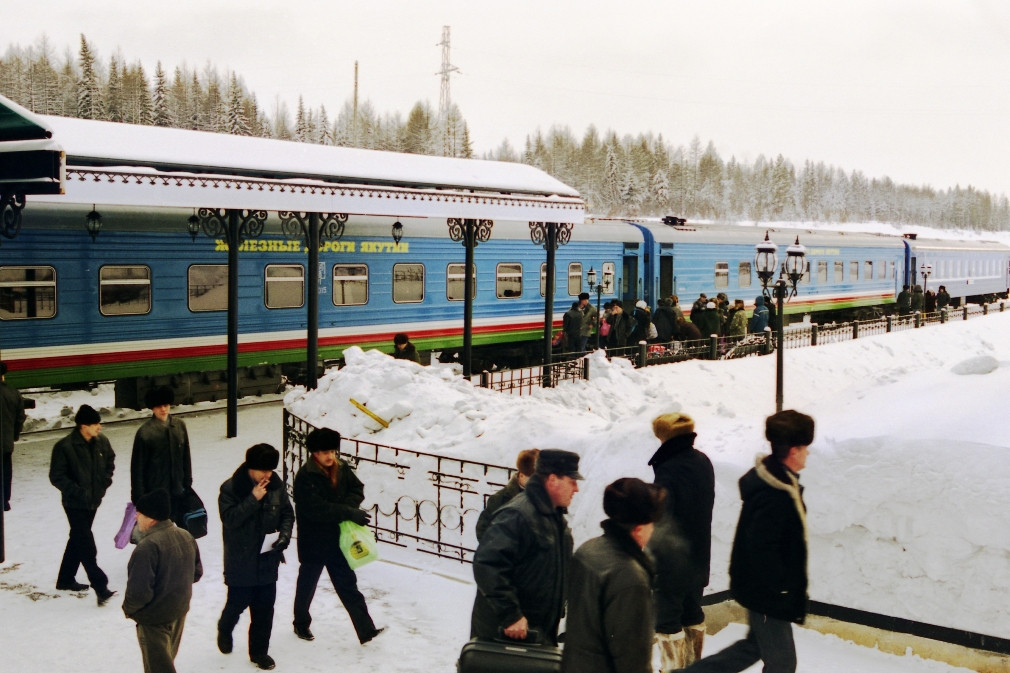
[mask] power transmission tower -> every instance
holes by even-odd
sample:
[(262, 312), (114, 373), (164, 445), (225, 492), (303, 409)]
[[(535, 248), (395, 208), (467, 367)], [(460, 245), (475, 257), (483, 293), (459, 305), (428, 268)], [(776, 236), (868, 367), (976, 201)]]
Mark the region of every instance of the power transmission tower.
[(460, 72), (458, 68), (450, 63), (449, 57), (450, 43), (450, 26), (443, 26), (442, 33), (442, 40), (437, 46), (442, 46), (442, 63), (441, 70), (435, 74), (441, 76), (441, 81), (439, 107), (439, 125), (442, 138), (442, 156), (449, 156), (453, 154), (450, 150), (448, 121), (449, 111), (451, 106), (450, 85), (449, 77), (452, 72)]

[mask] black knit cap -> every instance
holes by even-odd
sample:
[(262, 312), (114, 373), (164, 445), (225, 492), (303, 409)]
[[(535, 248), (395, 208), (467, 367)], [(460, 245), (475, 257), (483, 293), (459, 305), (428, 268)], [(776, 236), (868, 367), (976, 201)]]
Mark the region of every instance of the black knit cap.
[(169, 494), (167, 490), (163, 488), (158, 488), (140, 497), (134, 505), (139, 513), (157, 521), (164, 521), (169, 519), (171, 515), (171, 502)]
[(603, 502), (604, 511), (609, 518), (621, 524), (632, 526), (654, 522), (661, 517), (666, 493), (664, 489), (636, 478), (621, 478), (608, 485), (604, 491)]
[(271, 471), (275, 469), (279, 462), (279, 451), (271, 445), (265, 443), (261, 443), (252, 446), (246, 451), (245, 465), (247, 469)]
[(174, 403), (174, 392), (169, 386), (160, 386), (148, 390), (145, 396), (145, 406), (149, 409), (159, 406), (166, 405), (170, 405)]
[(328, 428), (318, 428), (311, 431), (306, 438), (306, 448), (311, 453), (323, 451), (339, 451), (341, 439), (341, 435), (335, 430)]
[(579, 480), (584, 479), (578, 470), (580, 456), (574, 452), (557, 449), (542, 449), (537, 457), (535, 471), (542, 476), (553, 474), (560, 476), (567, 476)]
[(86, 404), (82, 404), (79, 408), (74, 419), (76, 425), (91, 425), (101, 423), (101, 416), (94, 408)]

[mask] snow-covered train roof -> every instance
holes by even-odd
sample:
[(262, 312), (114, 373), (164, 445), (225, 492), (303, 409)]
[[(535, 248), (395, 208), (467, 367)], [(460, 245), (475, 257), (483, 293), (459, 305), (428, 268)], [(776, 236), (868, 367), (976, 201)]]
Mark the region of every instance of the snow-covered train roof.
[(440, 157), (340, 147), (178, 129), (36, 115), (0, 96), (0, 187), (11, 170), (12, 152), (64, 153), (66, 171), (61, 180), (62, 195), (50, 198), (75, 203), (256, 209), (406, 216), (473, 217), (582, 223), (585, 206), (577, 191), (535, 167), (516, 163)]

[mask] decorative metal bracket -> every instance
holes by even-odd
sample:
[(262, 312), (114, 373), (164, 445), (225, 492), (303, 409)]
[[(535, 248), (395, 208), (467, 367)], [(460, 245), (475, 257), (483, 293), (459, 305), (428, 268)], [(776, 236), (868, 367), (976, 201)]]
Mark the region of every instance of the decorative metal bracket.
[(0, 191), (0, 235), (9, 239), (15, 238), (20, 231), (22, 224), (22, 212), (25, 206), (25, 196), (23, 193), (11, 192), (4, 192)]
[[(531, 240), (535, 244), (542, 245), (545, 250), (551, 247), (556, 250), (559, 246), (569, 244), (574, 224), (567, 223), (529, 222)], [(554, 231), (553, 240), (551, 234), (552, 226)]]
[(450, 239), (457, 242), (462, 242), (465, 247), (476, 247), (479, 243), (484, 242), (490, 239), (492, 229), (494, 224), (493, 220), (488, 219), (470, 220), (471, 224), (467, 225), (467, 220), (459, 218), (447, 218)]
[[(309, 243), (309, 229), (310, 213), (304, 212), (279, 211), (279, 216), (281, 220), (281, 228), (285, 237), (290, 240), (302, 240)], [(326, 241), (337, 241), (343, 236), (349, 215), (345, 213), (318, 213), (319, 229), (318, 239), (320, 245)]]
[[(201, 228), (207, 236), (215, 239), (223, 237), (227, 239), (229, 211), (225, 209), (199, 208), (198, 216)], [(251, 238), (258, 238), (264, 230), (267, 211), (263, 210), (242, 210), (239, 219), (239, 229), (237, 233), (237, 240), (239, 244)]]

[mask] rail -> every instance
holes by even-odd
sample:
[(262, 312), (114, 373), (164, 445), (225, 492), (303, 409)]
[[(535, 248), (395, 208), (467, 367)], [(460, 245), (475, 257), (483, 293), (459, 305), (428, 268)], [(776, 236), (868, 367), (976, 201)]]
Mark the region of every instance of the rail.
[[(475, 524), (489, 496), (506, 485), (515, 470), (508, 467), (449, 457), (344, 437), (341, 442), (340, 457), (350, 464), (366, 487), (366, 499), (362, 506), (372, 514), (371, 527), (378, 541), (465, 563), (471, 562), (476, 545)], [(285, 409), (283, 413), (283, 441), (282, 478), (291, 493), (296, 472), (308, 460), (304, 439), (314, 426)]]

